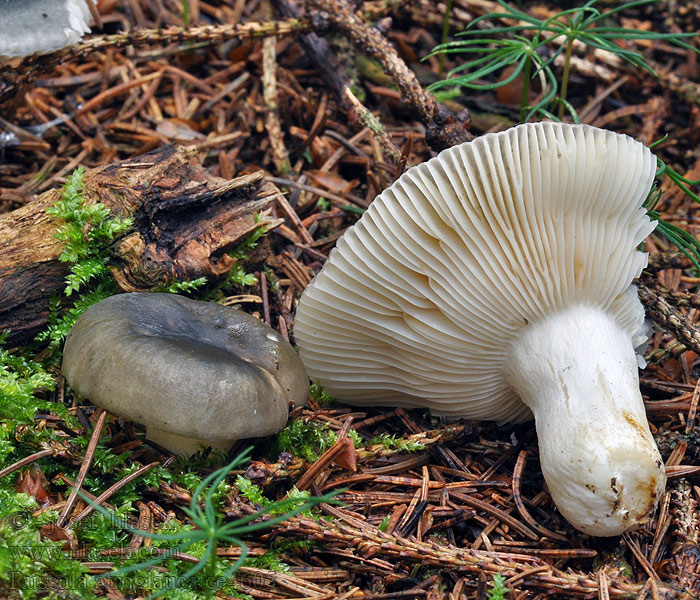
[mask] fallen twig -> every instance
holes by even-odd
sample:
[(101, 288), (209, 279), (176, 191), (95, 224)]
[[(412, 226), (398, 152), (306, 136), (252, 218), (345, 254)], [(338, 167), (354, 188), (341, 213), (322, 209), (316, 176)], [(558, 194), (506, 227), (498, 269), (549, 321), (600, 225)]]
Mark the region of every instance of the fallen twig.
[(344, 34), (363, 52), (378, 62), (386, 73), (390, 75), (399, 89), (405, 101), (417, 111), (426, 129), (426, 140), (433, 149), (437, 151), (469, 140), (473, 137), (468, 131), (470, 120), (467, 111), (455, 115), (442, 105), (438, 104), (434, 97), (421, 86), (413, 72), (409, 69), (393, 47), (378, 30), (365, 23), (352, 9), (346, 0), (309, 0), (308, 5), (334, 28)]

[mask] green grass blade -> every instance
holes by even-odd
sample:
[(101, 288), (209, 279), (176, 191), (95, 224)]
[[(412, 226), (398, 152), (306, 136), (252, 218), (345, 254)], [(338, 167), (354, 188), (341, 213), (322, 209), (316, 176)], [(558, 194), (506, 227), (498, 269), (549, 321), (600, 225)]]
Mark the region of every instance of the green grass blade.
[(505, 13), (491, 13), (480, 16), (470, 22), (467, 27), (467, 30), (471, 29), (477, 24), (485, 20), (508, 19), (514, 19), (526, 22), (533, 26), (538, 27), (542, 25), (542, 21), (528, 14), (516, 11)]
[(691, 262), (698, 273), (700, 273), (700, 242), (682, 229), (663, 220), (658, 215), (658, 213), (649, 213), (650, 218), (658, 222), (656, 232), (666, 238), (678, 248)]
[[(686, 186), (685, 183), (690, 183), (677, 173), (671, 169), (667, 167), (665, 173), (682, 191), (696, 202), (700, 204), (700, 197)], [(689, 182), (693, 185), (698, 185), (698, 182)]]
[(482, 35), (487, 34), (489, 35), (509, 33), (523, 31), (528, 31), (536, 29), (540, 29), (530, 25), (514, 25), (512, 26), (504, 26), (485, 29), (479, 29), (473, 30), (467, 29), (456, 34), (457, 37), (465, 37), (475, 35)]
[(573, 123), (580, 124), (580, 119), (578, 114), (574, 107), (566, 100), (561, 98), (557, 98), (556, 102), (563, 104), (565, 108), (571, 116)]
[(549, 91), (527, 114), (523, 122), (528, 122), (531, 117), (548, 104), (549, 104), (558, 92), (557, 82), (553, 72), (549, 69), (543, 69), (549, 81)]
[(177, 554), (189, 548), (191, 544), (188, 543), (180, 545), (173, 549), (168, 549), (166, 553), (145, 561), (140, 562), (137, 564), (119, 568), (109, 572), (95, 575), (96, 579), (107, 578), (111, 578), (125, 575), (151, 567), (156, 566), (168, 559), (177, 558)]
[(607, 18), (614, 14), (634, 7), (652, 3), (656, 2), (658, 0), (636, 0), (631, 2), (625, 3), (621, 5), (607, 11), (601, 14), (596, 20)]
[(480, 59), (476, 59), (463, 64), (449, 71), (448, 78), (458, 74), (467, 69), (484, 64), (490, 62), (494, 60), (494, 56), (487, 56)]
[(614, 53), (627, 62), (656, 76), (656, 71), (647, 63), (642, 55), (636, 52), (623, 49), (617, 45), (603, 38), (591, 36), (584, 34), (581, 38), (588, 46), (605, 50)]
[(512, 64), (519, 61), (522, 54), (511, 57), (510, 55), (503, 59), (492, 61), (484, 67), (466, 75), (441, 81), (430, 85), (427, 89), (431, 91), (438, 89), (447, 85), (459, 85), (473, 89), (485, 90), (498, 88), (507, 83), (499, 81), (487, 84), (477, 84), (472, 82)]
[(544, 23), (555, 22), (563, 17), (573, 14), (579, 15), (583, 15), (589, 12), (596, 14), (600, 14), (600, 11), (594, 8), (589, 4), (583, 6), (569, 9), (562, 11), (545, 20)]
[(224, 572), (221, 576), (222, 579), (225, 580), (232, 576), (242, 565), (247, 558), (248, 554), (247, 546), (239, 540), (233, 540), (234, 545), (236, 545), (240, 548), (241, 552), (241, 556), (237, 559), (231, 567)]
[(491, 46), (503, 45), (506, 41), (501, 39), (493, 38), (477, 38), (479, 39), (474, 39), (454, 41), (436, 46), (426, 58), (439, 53), (452, 54), (462, 52), (466, 52), (468, 47), (476, 46), (481, 47), (486, 51), (493, 49), (494, 51), (498, 48)]
[[(247, 515), (225, 525), (221, 528), (229, 535), (239, 535), (250, 531), (244, 525), (266, 514), (286, 509), (287, 506), (293, 506), (293, 511), (297, 514), (315, 506), (322, 502), (329, 503), (338, 503), (332, 498), (341, 492), (332, 492), (320, 497), (309, 497), (305, 499), (299, 498), (288, 498), (274, 502), (252, 515)], [(255, 527), (251, 531), (268, 527), (272, 520), (268, 520), (248, 527)], [(281, 517), (291, 514), (291, 512), (285, 512)]]
[[(158, 534), (131, 527), (126, 521), (118, 517), (111, 512), (95, 502), (81, 490), (76, 490), (81, 499), (92, 506), (95, 510), (110, 520), (110, 522), (117, 524), (123, 529), (133, 534), (161, 541), (180, 541), (184, 539), (188, 539), (193, 535), (199, 533), (196, 531), (185, 531), (174, 534)], [(204, 535), (202, 539), (207, 538)]]

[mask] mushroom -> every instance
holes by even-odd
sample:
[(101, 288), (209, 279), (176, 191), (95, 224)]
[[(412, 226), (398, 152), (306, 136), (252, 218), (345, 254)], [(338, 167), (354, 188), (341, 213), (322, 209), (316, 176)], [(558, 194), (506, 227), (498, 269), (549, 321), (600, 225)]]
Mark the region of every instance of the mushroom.
[(75, 391), (111, 413), (145, 424), (147, 438), (178, 454), (193, 453), (202, 444), (228, 450), (235, 440), (274, 434), (286, 425), (289, 402), (301, 405), (307, 403), (308, 377), (297, 353), (276, 331), (252, 316), (228, 307), (164, 293), (129, 293), (110, 297), (92, 306), (78, 319), (66, 339), (62, 369), (69, 384)]
[(554, 502), (565, 518), (582, 532), (599, 536), (616, 535), (647, 522), (666, 483), (665, 470), (648, 425), (639, 389), (636, 347), (644, 342), (644, 312), (631, 283), (646, 265), (647, 255), (635, 249), (654, 228), (642, 205), (655, 177), (656, 161), (650, 150), (630, 137), (584, 125), (541, 123), (523, 125), (445, 150), (432, 160), (412, 168), (377, 197), (357, 224), (346, 232), (298, 303), (294, 335), (308, 373), (331, 395), (352, 404), (428, 407), (437, 415), (517, 423), (535, 417), (542, 471)]
[(33, 54), (50, 52), (77, 43), (85, 33), (89, 33), (90, 10), (87, 1), (95, 2), (92, 0), (0, 0), (0, 57), (21, 57)]

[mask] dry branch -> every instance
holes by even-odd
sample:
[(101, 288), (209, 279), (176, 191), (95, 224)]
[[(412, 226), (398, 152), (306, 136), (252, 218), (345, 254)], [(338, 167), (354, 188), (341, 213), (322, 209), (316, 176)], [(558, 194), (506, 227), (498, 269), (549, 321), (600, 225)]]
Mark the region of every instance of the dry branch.
[(700, 330), (692, 323), (660, 293), (644, 284), (639, 283), (638, 288), (638, 293), (641, 300), (647, 310), (647, 314), (659, 325), (675, 334), (679, 340), (688, 348), (700, 354)]
[[(342, 510), (326, 507), (335, 517), (332, 523), (297, 516), (276, 527), (275, 533), (296, 536), (329, 546), (329, 551), (336, 547), (344, 550), (343, 557), (361, 563), (366, 562), (366, 557), (376, 556), (381, 557), (382, 561), (399, 560), (410, 565), (422, 565), (462, 572), (477, 574), (485, 572), (491, 574), (501, 573), (505, 578), (518, 577), (519, 585), (536, 588), (550, 593), (554, 591), (567, 597), (589, 597), (595, 594), (598, 586), (597, 579), (584, 574), (561, 570), (536, 557), (523, 554), (481, 551), (442, 545), (435, 542), (420, 542), (413, 539), (382, 532), (376, 527)], [(641, 590), (642, 585), (619, 582), (610, 582), (609, 589), (610, 598), (635, 598)]]
[(671, 498), (675, 541), (673, 547), (671, 563), (671, 579), (687, 594), (686, 598), (697, 598), (700, 592), (700, 509), (698, 501), (693, 496), (693, 489), (687, 481), (678, 481), (671, 490)]
[(239, 23), (190, 27), (175, 27), (152, 29), (143, 29), (110, 35), (92, 37), (50, 54), (34, 54), (20, 61), (15, 60), (3, 66), (3, 76), (13, 73), (22, 73), (32, 67), (52, 67), (62, 62), (75, 60), (86, 57), (93, 53), (110, 49), (123, 49), (130, 46), (181, 44), (195, 44), (199, 46), (222, 42), (232, 39), (243, 39), (273, 36), (295, 35), (315, 29), (311, 19), (291, 19), (283, 21)]
[(399, 56), (394, 48), (376, 28), (370, 26), (354, 12), (346, 0), (308, 0), (308, 6), (334, 29), (347, 36), (357, 48), (379, 63), (387, 74), (391, 76), (405, 101), (417, 111), (426, 129), (426, 141), (436, 151), (470, 140), (473, 136), (468, 131), (470, 120), (466, 110), (455, 115), (444, 106), (439, 104), (431, 94), (422, 88), (415, 75)]
[[(399, 160), (399, 152), (384, 129), (381, 123), (356, 97), (351, 90), (351, 85), (343, 73), (343, 70), (337, 58), (331, 51), (326, 41), (313, 32), (300, 36), (300, 42), (308, 57), (314, 64), (320, 76), (332, 92), (339, 104), (352, 120), (356, 128), (361, 129), (366, 126), (374, 133), (382, 146), (394, 160)], [(297, 9), (287, 0), (272, 0), (275, 6), (282, 16), (289, 18), (297, 18), (299, 14)]]

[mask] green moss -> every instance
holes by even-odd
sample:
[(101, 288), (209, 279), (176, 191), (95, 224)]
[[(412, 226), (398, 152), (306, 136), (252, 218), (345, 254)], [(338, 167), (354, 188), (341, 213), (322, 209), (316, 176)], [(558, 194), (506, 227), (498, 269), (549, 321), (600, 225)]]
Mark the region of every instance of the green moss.
[(68, 179), (61, 193), (61, 198), (46, 211), (60, 222), (54, 237), (63, 242), (63, 249), (58, 260), (69, 264), (69, 272), (65, 281), (64, 295), (69, 296), (84, 289), (89, 283), (90, 289), (64, 310), (60, 296), (56, 294), (50, 301), (47, 328), (37, 336), (36, 341), (43, 343), (48, 342), (49, 357), (53, 356), (80, 315), (92, 305), (117, 292), (117, 287), (108, 269), (110, 256), (109, 247), (117, 237), (127, 232), (134, 225), (131, 218), (113, 216), (108, 208), (102, 203), (87, 204), (83, 195), (84, 179), (84, 169), (78, 167)]
[[(38, 392), (53, 390), (55, 385), (53, 377), (39, 364), (19, 354), (11, 353), (0, 346), (0, 419), (5, 422), (16, 424), (24, 424), (32, 422), (36, 413), (42, 410), (49, 410), (52, 405), (39, 397)], [(4, 343), (8, 333), (0, 334), (0, 344)]]
[(332, 406), (338, 403), (336, 399), (330, 396), (324, 392), (322, 386), (316, 382), (315, 382), (310, 385), (309, 392), (310, 397), (320, 404), (326, 406)]
[(505, 584), (505, 578), (499, 573), (493, 575), (492, 580), (492, 585), (491, 589), (487, 593), (487, 600), (504, 600), (506, 595), (509, 591)]
[(56, 542), (41, 538), (40, 527), (53, 522), (58, 514), (54, 512), (44, 512), (37, 518), (32, 518), (32, 512), (38, 508), (35, 500), (26, 494), (0, 489), (0, 597), (9, 599), (60, 598), (68, 600), (77, 599), (91, 600), (97, 598), (94, 592), (96, 582), (78, 560), (72, 559), (63, 549), (65, 542)]
[(398, 438), (394, 435), (382, 434), (371, 439), (368, 443), (368, 445), (382, 444), (387, 450), (394, 450), (402, 452), (413, 452), (423, 450), (426, 446), (419, 442)]
[(271, 502), (264, 494), (261, 488), (246, 478), (240, 475), (238, 475), (236, 479), (236, 485), (242, 495), (251, 503), (258, 506), (265, 506), (270, 504)]
[(286, 451), (303, 458), (310, 462), (314, 462), (337, 441), (337, 435), (327, 425), (301, 419), (297, 419), (292, 422), (276, 436), (272, 452), (275, 456), (281, 452)]
[(59, 260), (70, 264), (70, 273), (66, 279), (65, 295), (69, 296), (83, 287), (90, 281), (108, 274), (107, 264), (109, 259), (108, 247), (118, 236), (127, 232), (133, 225), (133, 218), (113, 217), (108, 207), (101, 203), (87, 204), (83, 195), (84, 179), (84, 169), (78, 168), (72, 174), (64, 186), (61, 197), (47, 212), (64, 223), (58, 227), (55, 237), (62, 241), (64, 246)]

